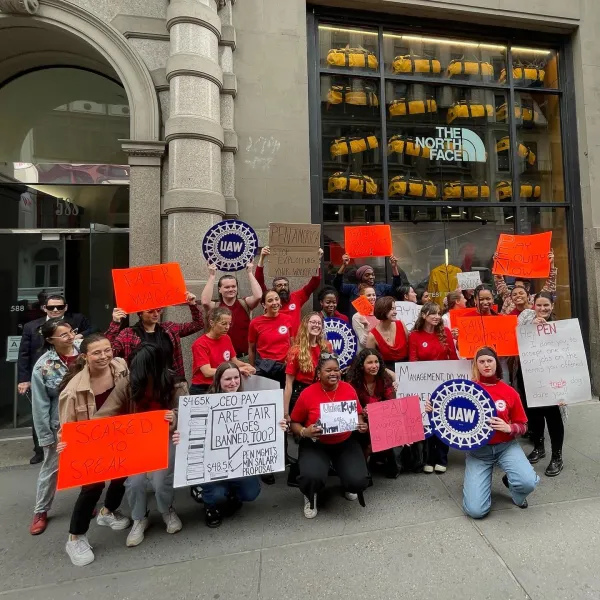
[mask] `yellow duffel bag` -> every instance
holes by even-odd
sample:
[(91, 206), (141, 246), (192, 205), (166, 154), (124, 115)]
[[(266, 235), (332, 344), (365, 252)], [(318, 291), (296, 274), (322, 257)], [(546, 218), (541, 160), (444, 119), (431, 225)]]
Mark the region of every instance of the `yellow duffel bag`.
[[(543, 85), (545, 77), (545, 69), (534, 65), (527, 65), (523, 66), (517, 66), (513, 67), (513, 81), (514, 85), (529, 86), (533, 85), (538, 86)], [(505, 68), (501, 72), (499, 82), (501, 83), (505, 83), (507, 78), (507, 72)]]
[(447, 73), (449, 77), (453, 77), (462, 75), (475, 76), (482, 75), (480, 76), (493, 77), (494, 75), (494, 69), (491, 63), (474, 60), (466, 60), (463, 59), (459, 60), (452, 60), (447, 67)]
[(389, 197), (400, 196), (405, 196), (418, 197), (432, 199), (436, 199), (438, 195), (437, 187), (432, 181), (419, 179), (410, 179), (405, 176), (395, 176), (390, 182), (388, 193)]
[(393, 100), (390, 105), (389, 112), (390, 116), (401, 116), (433, 113), (437, 112), (437, 104), (434, 99), (420, 100), (409, 100), (402, 98), (403, 99)]
[[(519, 143), (518, 150), (519, 156), (528, 162), (532, 167), (536, 161), (536, 155), (528, 147), (523, 144)], [(496, 145), (496, 149), (498, 153), (508, 151), (510, 150), (510, 138), (507, 136), (502, 138), (498, 141)]]
[(494, 106), (475, 103), (471, 103), (468, 101), (459, 101), (454, 104), (448, 109), (447, 118), (447, 123), (450, 124), (457, 119), (480, 119), (495, 116)]
[(425, 146), (418, 147), (415, 140), (412, 138), (406, 137), (399, 135), (393, 135), (388, 141), (388, 154), (396, 153), (400, 154), (404, 154), (417, 157), (430, 158), (430, 149)]
[(368, 89), (355, 91), (349, 86), (338, 86), (332, 86), (328, 92), (327, 99), (330, 104), (340, 104), (345, 103), (358, 106), (370, 106), (375, 107), (379, 106), (378, 98), (374, 91)]
[(437, 74), (441, 73), (441, 64), (439, 60), (416, 55), (403, 55), (395, 57), (392, 63), (392, 69), (394, 73), (400, 73), (404, 74), (409, 73)]
[[(538, 107), (533, 103), (530, 105), (525, 104), (521, 105), (516, 103), (514, 107), (514, 113), (515, 119), (520, 120), (524, 123), (543, 124), (544, 122), (544, 118)], [(506, 102), (497, 109), (496, 116), (496, 120), (506, 122), (507, 118), (508, 106)]]
[[(520, 184), (520, 198), (532, 198), (536, 199), (541, 197), (541, 186), (525, 182)], [(501, 201), (513, 198), (512, 197), (512, 183), (509, 181), (499, 181), (496, 186), (496, 191), (497, 199)]]
[(449, 182), (444, 185), (443, 192), (443, 199), (470, 199), (489, 198), (490, 192), (489, 186), (486, 184), (467, 183), (455, 182)]
[(327, 56), (327, 63), (332, 66), (338, 67), (361, 68), (373, 69), (374, 70), (378, 68), (378, 61), (374, 52), (361, 48), (343, 48), (341, 49), (330, 49)]
[(334, 158), (347, 155), (360, 153), (377, 148), (378, 146), (378, 139), (373, 135), (362, 137), (342, 137), (333, 141), (330, 146), (331, 157)]
[(344, 172), (336, 172), (328, 179), (328, 193), (343, 192), (352, 192), (371, 195), (376, 195), (378, 187), (371, 177), (359, 174)]

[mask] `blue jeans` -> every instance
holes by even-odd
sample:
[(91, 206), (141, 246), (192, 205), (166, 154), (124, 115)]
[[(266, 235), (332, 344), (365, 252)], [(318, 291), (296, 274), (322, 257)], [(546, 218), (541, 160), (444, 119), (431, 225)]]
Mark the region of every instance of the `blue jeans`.
[(255, 476), (226, 480), (221, 482), (205, 483), (201, 484), (202, 492), (202, 497), (205, 507), (212, 507), (216, 505), (224, 503), (229, 498), (236, 498), (243, 502), (250, 502), (255, 500), (259, 495), (261, 490), (259, 477)]
[(515, 504), (521, 506), (527, 497), (535, 488), (540, 480), (517, 441), (514, 440), (506, 443), (487, 445), (473, 451), (466, 452), (466, 465), (463, 488), (463, 509), (466, 514), (475, 519), (483, 518), (488, 514), (491, 508), (491, 492), (493, 468), (496, 464), (507, 474), (511, 496)]

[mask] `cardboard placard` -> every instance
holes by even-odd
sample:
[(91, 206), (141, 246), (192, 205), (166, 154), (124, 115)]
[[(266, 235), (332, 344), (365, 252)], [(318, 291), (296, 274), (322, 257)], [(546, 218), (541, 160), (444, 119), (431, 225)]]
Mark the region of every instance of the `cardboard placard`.
[(390, 225), (370, 225), (366, 226), (360, 226), (344, 227), (346, 253), (352, 258), (371, 257), (387, 257), (393, 255), (393, 248)]
[(368, 299), (363, 295), (356, 298), (352, 303), (352, 305), (360, 315), (365, 316), (372, 316), (374, 307)]
[(474, 271), (470, 272), (457, 273), (458, 285), (461, 290), (473, 290), (481, 284), (481, 276), (479, 271)]
[(494, 349), (500, 357), (514, 356), (518, 355), (518, 347), (516, 333), (518, 319), (517, 315), (504, 315), (484, 317), (479, 316), (458, 318), (458, 348), (461, 358), (473, 358), (479, 349), (484, 346), (488, 346)]
[(591, 386), (586, 355), (578, 319), (570, 319), (541, 324), (531, 324), (518, 326), (517, 335), (521, 365), (527, 398), (528, 407), (537, 407), (555, 405), (561, 402), (571, 404), (592, 400)]
[(548, 257), (551, 249), (552, 231), (531, 235), (518, 235), (500, 234), (496, 252), (497, 256), (492, 271), (495, 275), (511, 276), (529, 278), (548, 278), (550, 271), (550, 261)]
[(314, 224), (269, 223), (269, 241), (270, 253), (267, 266), (270, 277), (295, 277), (308, 278), (316, 275), (320, 266), (319, 252), (321, 236), (321, 225)]
[(412, 302), (406, 301), (395, 301), (395, 307), (397, 312), (397, 316), (396, 320), (403, 322), (409, 332), (411, 332), (415, 323), (418, 318), (423, 307)]
[(424, 440), (425, 436), (419, 399), (418, 395), (373, 403), (368, 405), (368, 419), (372, 450), (378, 452)]
[(132, 313), (186, 303), (186, 285), (179, 263), (165, 263), (155, 265), (112, 270), (113, 283), (117, 307), (128, 313)]
[(66, 423), (62, 426), (61, 441), (68, 443), (65, 449), (59, 456), (58, 489), (60, 490), (168, 468), (169, 438), (169, 424), (165, 419), (165, 411), (150, 411), (121, 416)]

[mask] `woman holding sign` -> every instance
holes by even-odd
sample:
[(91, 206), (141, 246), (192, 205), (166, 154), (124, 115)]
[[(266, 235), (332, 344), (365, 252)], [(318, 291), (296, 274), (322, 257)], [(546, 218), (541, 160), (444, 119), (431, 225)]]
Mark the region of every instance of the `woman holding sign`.
[[(366, 345), (370, 330), (377, 324), (377, 319), (373, 316), (368, 316), (362, 315), (358, 312), (355, 312), (352, 316), (352, 327), (357, 337), (358, 345), (357, 350), (359, 351), (363, 349)], [(377, 297), (375, 288), (361, 284), (359, 287), (359, 295), (365, 297), (374, 309)]]
[[(186, 382), (176, 383), (174, 372), (169, 370), (162, 350), (153, 344), (143, 344), (131, 359), (129, 375), (119, 380), (116, 384), (115, 388), (103, 405), (95, 414), (93, 418), (111, 417), (120, 415), (159, 410), (166, 410), (165, 418), (171, 425), (172, 432), (176, 424), (176, 412), (180, 396), (189, 394)], [(126, 541), (128, 547), (138, 546), (144, 539), (144, 534), (149, 525), (146, 487), (149, 480), (154, 490), (157, 508), (161, 514), (168, 533), (173, 534), (181, 530), (182, 524), (173, 507), (173, 473), (175, 453), (173, 444), (169, 444), (169, 465), (167, 469), (128, 477), (125, 484), (127, 498), (134, 522)]]
[(374, 313), (375, 318), (379, 321), (376, 326), (368, 335), (366, 346), (368, 348), (377, 349), (381, 355), (387, 368), (395, 372), (395, 362), (406, 362), (408, 358), (408, 332), (404, 323), (396, 320), (397, 316), (395, 305), (395, 299), (390, 296), (386, 296), (377, 300), (375, 304)]
[(364, 506), (363, 492), (368, 487), (369, 477), (365, 459), (359, 443), (352, 435), (352, 431), (345, 429), (339, 418), (337, 427), (343, 430), (339, 433), (324, 433), (324, 429), (320, 424), (324, 417), (321, 406), (325, 405), (325, 410), (339, 406), (348, 407), (348, 401), (354, 401), (358, 414), (347, 413), (349, 418), (356, 415), (358, 432), (366, 432), (368, 427), (363, 418), (362, 411), (356, 392), (350, 384), (341, 381), (341, 369), (336, 355), (322, 352), (316, 371), (317, 382), (305, 389), (300, 395), (291, 415), (291, 429), (295, 436), (300, 437), (298, 485), (304, 496), (304, 516), (309, 519), (317, 516), (317, 494), (325, 488), (331, 463), (340, 478), (346, 499), (350, 501), (358, 500)]

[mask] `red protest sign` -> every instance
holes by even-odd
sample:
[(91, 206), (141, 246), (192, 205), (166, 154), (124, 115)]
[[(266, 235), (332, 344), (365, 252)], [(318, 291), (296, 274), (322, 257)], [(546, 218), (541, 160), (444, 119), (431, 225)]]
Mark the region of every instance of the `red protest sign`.
[(473, 358), (479, 349), (484, 346), (489, 346), (496, 350), (498, 356), (517, 356), (519, 352), (516, 335), (516, 331), (518, 319), (517, 315), (483, 316), (458, 318), (458, 347), (460, 356), (464, 358)]
[(397, 399), (373, 403), (368, 405), (368, 418), (371, 443), (373, 452), (378, 452), (399, 446), (411, 444), (425, 439), (419, 397), (415, 395)]
[(165, 419), (165, 411), (151, 411), (121, 416), (67, 423), (63, 425), (61, 439), (67, 446), (60, 455), (57, 490), (65, 489), (168, 468), (169, 424)]
[(360, 315), (367, 316), (372, 316), (374, 308), (370, 301), (363, 295), (356, 298), (352, 303), (352, 305)]
[(500, 234), (492, 274), (531, 278), (546, 278), (550, 272), (550, 261), (548, 257), (551, 250), (552, 231), (544, 233), (531, 235), (516, 235)]
[(113, 282), (117, 306), (126, 312), (131, 313), (181, 304), (186, 301), (186, 286), (179, 263), (166, 263), (155, 265), (112, 270)]
[(344, 227), (345, 239), (345, 249), (347, 254), (353, 258), (368, 257), (386, 257), (393, 254), (391, 232), (390, 225), (371, 225), (367, 226)]

